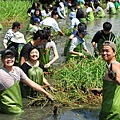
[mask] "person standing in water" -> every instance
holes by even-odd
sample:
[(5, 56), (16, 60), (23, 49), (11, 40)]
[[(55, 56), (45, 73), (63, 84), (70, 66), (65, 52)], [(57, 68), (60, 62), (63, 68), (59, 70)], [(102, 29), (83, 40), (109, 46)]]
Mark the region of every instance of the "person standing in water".
[(103, 80), (103, 91), (102, 89), (103, 95), (102, 102), (99, 118), (99, 120), (120, 120), (120, 101), (119, 103), (120, 97), (120, 64), (116, 59), (116, 46), (114, 42), (109, 41), (105, 41), (103, 44), (101, 55), (102, 55), (103, 60), (105, 60), (107, 64), (106, 66), (107, 66), (105, 74)]

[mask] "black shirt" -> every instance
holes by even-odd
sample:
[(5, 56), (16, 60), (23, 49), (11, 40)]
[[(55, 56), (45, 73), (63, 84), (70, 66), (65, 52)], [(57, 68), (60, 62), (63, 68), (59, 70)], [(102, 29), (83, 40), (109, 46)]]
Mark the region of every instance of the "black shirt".
[(108, 41), (106, 40), (111, 41), (112, 41), (116, 43), (115, 39), (115, 35), (111, 32), (109, 34), (105, 34), (103, 30), (101, 30), (97, 32), (94, 36), (91, 42), (99, 43), (97, 42), (101, 39), (103, 39), (104, 41)]

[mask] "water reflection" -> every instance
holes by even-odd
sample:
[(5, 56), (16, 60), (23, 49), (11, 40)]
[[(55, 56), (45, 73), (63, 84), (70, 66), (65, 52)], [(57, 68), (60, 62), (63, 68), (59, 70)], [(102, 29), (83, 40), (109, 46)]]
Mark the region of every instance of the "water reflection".
[(99, 112), (99, 108), (92, 108), (90, 109), (86, 108), (82, 108), (80, 109), (79, 107), (78, 109), (66, 110), (65, 110), (57, 116), (55, 116), (53, 115), (45, 119), (48, 120), (98, 120)]

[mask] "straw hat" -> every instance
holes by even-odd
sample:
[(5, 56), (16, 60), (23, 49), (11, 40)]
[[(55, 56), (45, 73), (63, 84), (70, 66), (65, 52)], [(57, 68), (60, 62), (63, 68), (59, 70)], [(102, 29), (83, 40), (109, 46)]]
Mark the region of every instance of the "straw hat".
[(26, 41), (23, 34), (19, 32), (15, 32), (17, 33), (14, 33), (14, 35), (11, 39), (12, 42), (18, 43), (22, 43), (26, 44)]

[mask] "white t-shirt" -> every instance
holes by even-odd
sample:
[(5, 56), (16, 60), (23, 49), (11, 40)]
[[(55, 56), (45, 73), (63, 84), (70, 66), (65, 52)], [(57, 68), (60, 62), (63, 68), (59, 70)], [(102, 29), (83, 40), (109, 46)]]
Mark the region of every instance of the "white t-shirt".
[(49, 41), (51, 42), (47, 42), (45, 48), (52, 48), (53, 50), (57, 50), (56, 46), (54, 42), (55, 41)]
[(41, 12), (42, 16), (49, 17), (47, 16), (51, 16), (51, 12), (48, 13), (47, 14), (45, 10), (41, 10)]
[(12, 29), (9, 29), (6, 33), (4, 39), (3, 38), (3, 43), (7, 44), (8, 42), (8, 40), (9, 42), (14, 35), (14, 31), (13, 33)]
[(3, 90), (9, 88), (14, 85), (14, 81), (17, 81), (29, 79), (25, 73), (24, 73), (22, 69), (16, 66), (13, 66), (14, 71), (13, 72), (9, 72), (8, 70), (3, 67), (4, 68), (0, 68), (0, 90)]
[(109, 8), (114, 8), (115, 7), (113, 3), (112, 2), (108, 2), (107, 5), (106, 9), (109, 10)]
[(101, 8), (103, 7), (98, 6), (96, 9), (96, 13), (104, 9)]
[(82, 44), (83, 48), (86, 49), (88, 48), (86, 47), (84, 39), (79, 40), (79, 39), (76, 38), (78, 37), (74, 37), (71, 41), (71, 42), (70, 46), (69, 51), (74, 51), (74, 50), (77, 46), (78, 44)]
[(42, 21), (40, 22), (40, 26), (44, 25), (49, 26), (51, 26), (56, 32), (60, 31), (60, 29), (58, 25), (58, 24), (54, 18), (48, 17), (46, 18)]
[(74, 28), (76, 25), (77, 27), (80, 22), (77, 18), (73, 18), (71, 21), (71, 25), (69, 29), (72, 28)]
[(86, 13), (88, 13), (92, 11), (93, 11), (91, 7), (89, 7), (86, 9)]

